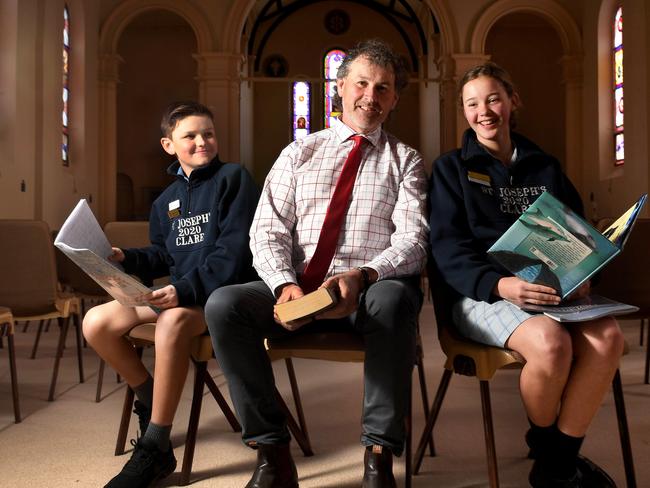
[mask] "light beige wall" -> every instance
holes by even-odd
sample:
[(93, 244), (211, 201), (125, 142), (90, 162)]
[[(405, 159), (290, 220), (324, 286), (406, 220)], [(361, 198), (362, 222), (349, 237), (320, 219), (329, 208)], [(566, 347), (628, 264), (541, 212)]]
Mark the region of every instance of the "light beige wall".
[[(46, 220), (53, 229), (58, 228), (79, 198), (92, 196), (96, 191), (96, 141), (97, 113), (95, 99), (96, 87), (96, 57), (97, 15), (91, 2), (87, 5), (80, 0), (69, 0), (74, 48), (71, 66), (71, 88), (73, 97), (70, 110), (71, 164), (68, 168), (63, 167), (61, 159), (61, 71), (63, 12), (64, 1), (39, 2), (35, 1), (0, 2), (0, 22), (2, 26), (2, 60), (0, 112), (6, 115), (4, 126), (0, 132), (3, 158), (0, 162), (0, 218), (34, 218)], [(21, 181), (25, 182), (25, 192), (21, 191)]]
[[(117, 93), (117, 171), (129, 175), (133, 183), (134, 218), (147, 220), (153, 199), (173, 180), (166, 173), (166, 168), (174, 159), (164, 152), (160, 144), (160, 119), (165, 106), (176, 100), (198, 100), (198, 88), (195, 79), (196, 63), (192, 56), (196, 51), (196, 41), (193, 31), (183, 19), (168, 11), (150, 10), (136, 18), (125, 29), (120, 39), (118, 52), (124, 61), (120, 67), (120, 82)], [(118, 208), (127, 195), (117, 193)]]
[(517, 130), (564, 163), (565, 147), (565, 128), (564, 115), (566, 108), (560, 61), (563, 54), (561, 43), (554, 28), (540, 16), (526, 13), (515, 13), (501, 18), (490, 31), (486, 45), (486, 53), (491, 55), (491, 59), (509, 71), (518, 89), (523, 105), (518, 114)]
[[(38, 72), (37, 49), (39, 45), (38, 1), (0, 1), (0, 17), (2, 54), (0, 58), (1, 68), (0, 99), (2, 119), (0, 123), (0, 139), (2, 150), (0, 161), (0, 218), (32, 218), (36, 216), (36, 204), (40, 194), (40, 180), (36, 172), (38, 149), (35, 135), (37, 110), (35, 96), (39, 81)], [(20, 190), (24, 181), (24, 191)]]

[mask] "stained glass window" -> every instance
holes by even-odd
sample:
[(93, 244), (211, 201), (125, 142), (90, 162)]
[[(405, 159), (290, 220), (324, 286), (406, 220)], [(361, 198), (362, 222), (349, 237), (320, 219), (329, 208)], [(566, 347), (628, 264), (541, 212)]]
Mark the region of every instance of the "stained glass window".
[(301, 138), (310, 133), (310, 86), (308, 82), (301, 81), (293, 82), (293, 117), (292, 121), (293, 127), (293, 139), (296, 140)]
[(616, 12), (614, 20), (613, 51), (614, 81), (614, 128), (615, 150), (615, 165), (622, 165), (624, 162), (624, 90), (623, 65), (623, 21), (622, 8), (619, 7)]
[(63, 28), (62, 79), (62, 160), (64, 166), (69, 166), (69, 124), (69, 75), (70, 53), (70, 22), (68, 5), (64, 5), (63, 16), (64, 21)]
[(336, 93), (336, 78), (338, 70), (345, 56), (345, 52), (339, 49), (335, 49), (328, 52), (324, 58), (324, 77), (325, 81), (324, 88), (324, 123), (325, 127), (330, 127), (335, 119), (341, 115), (340, 109), (333, 108), (333, 98)]

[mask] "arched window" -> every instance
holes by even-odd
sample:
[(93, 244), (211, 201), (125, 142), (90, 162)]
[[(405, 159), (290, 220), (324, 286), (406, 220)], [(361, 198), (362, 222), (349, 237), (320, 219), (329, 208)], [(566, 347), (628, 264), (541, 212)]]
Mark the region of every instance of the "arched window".
[(69, 100), (70, 96), (69, 89), (69, 76), (70, 54), (70, 22), (68, 5), (64, 5), (63, 16), (64, 23), (63, 26), (63, 37), (62, 82), (62, 162), (64, 166), (69, 166), (69, 128), (68, 124), (69, 118)]
[(622, 165), (624, 162), (624, 95), (623, 60), (623, 20), (622, 9), (620, 6), (616, 11), (614, 18), (613, 33), (613, 56), (614, 78), (614, 128), (615, 150), (615, 165)]
[(293, 82), (293, 118), (292, 122), (293, 126), (293, 139), (296, 140), (301, 138), (310, 133), (310, 86), (308, 82), (301, 81)]
[(340, 116), (340, 108), (333, 107), (333, 98), (336, 93), (336, 78), (338, 70), (345, 56), (345, 51), (338, 49), (333, 49), (326, 53), (323, 64), (324, 69), (323, 73), (325, 81), (324, 86), (324, 125), (326, 128), (331, 127), (333, 120)]

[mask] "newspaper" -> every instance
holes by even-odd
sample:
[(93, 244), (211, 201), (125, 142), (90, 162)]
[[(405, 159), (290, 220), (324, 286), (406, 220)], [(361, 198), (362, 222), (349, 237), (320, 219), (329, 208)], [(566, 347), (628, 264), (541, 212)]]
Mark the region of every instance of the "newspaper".
[(115, 299), (124, 306), (150, 305), (143, 297), (153, 291), (135, 278), (127, 274), (115, 264), (106, 259), (112, 254), (112, 248), (107, 238), (93, 214), (85, 199), (81, 199), (64, 223), (53, 244), (58, 248), (94, 280)]

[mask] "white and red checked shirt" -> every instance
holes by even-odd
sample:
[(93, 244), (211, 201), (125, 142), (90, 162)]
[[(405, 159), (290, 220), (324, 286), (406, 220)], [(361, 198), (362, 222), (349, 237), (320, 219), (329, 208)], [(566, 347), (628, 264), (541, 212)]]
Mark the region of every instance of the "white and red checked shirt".
[[(417, 151), (402, 143), (379, 128), (364, 137), (362, 160), (357, 175), (350, 204), (339, 237), (336, 250), (326, 277), (361, 266), (376, 270), (380, 279), (417, 274), (421, 272), (427, 256), (428, 228), (426, 213), (427, 183), (422, 159)], [(334, 127), (314, 133), (292, 143), (283, 150), (267, 176), (250, 232), (250, 243), (255, 269), (272, 291), (284, 283), (298, 283), (297, 275), (301, 274), (314, 253), (330, 200), (348, 154), (352, 148), (354, 131), (340, 121)]]

